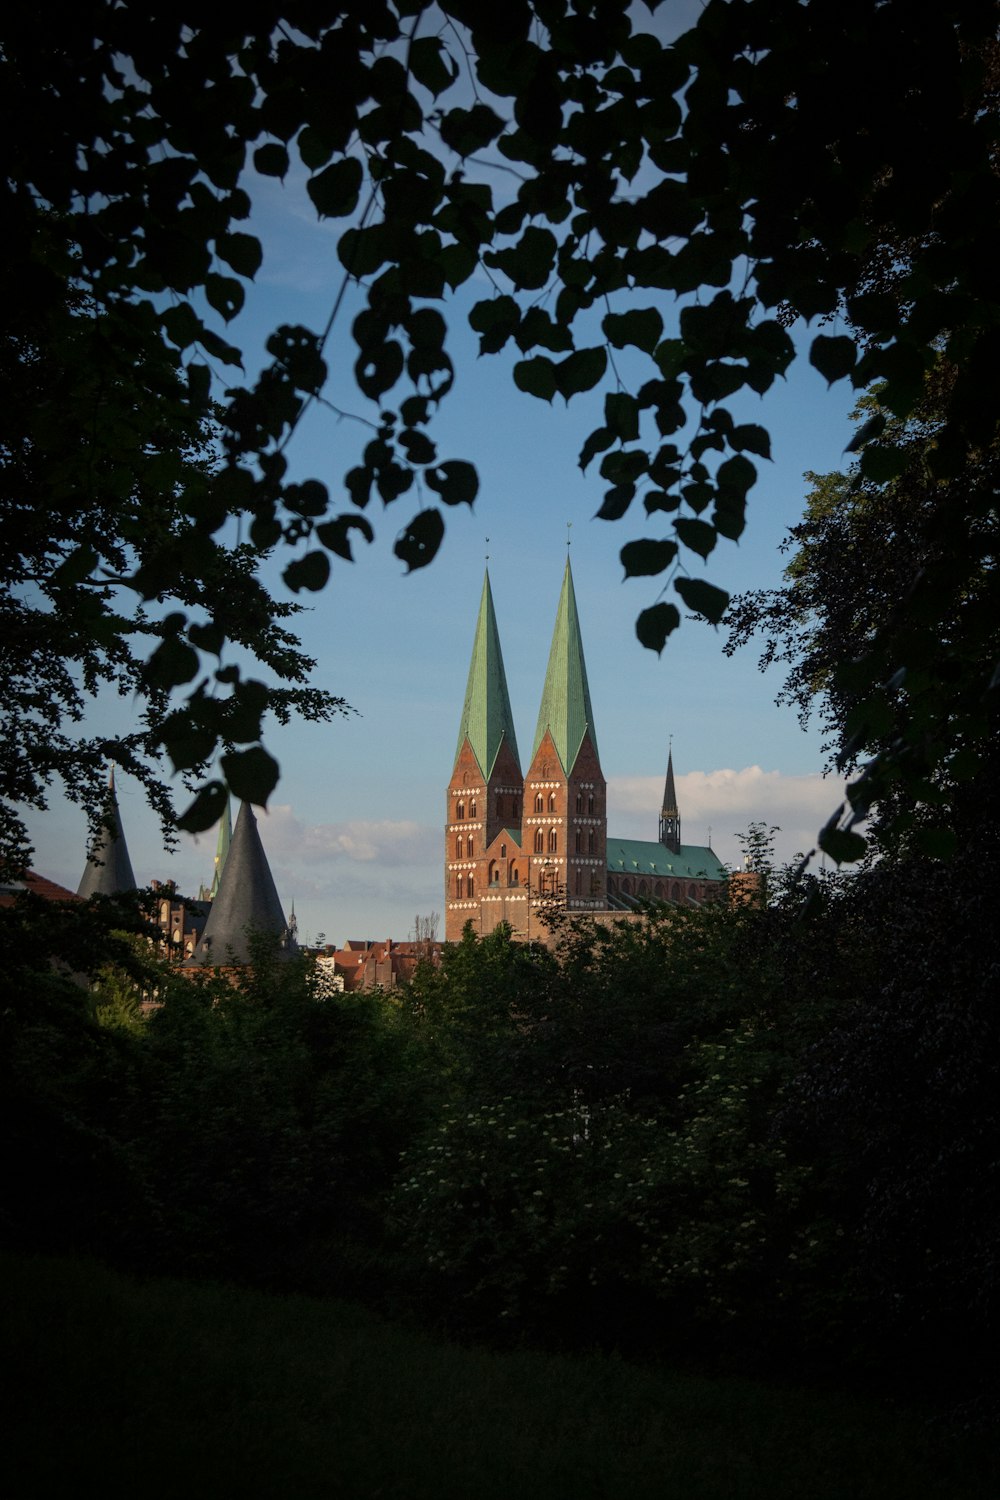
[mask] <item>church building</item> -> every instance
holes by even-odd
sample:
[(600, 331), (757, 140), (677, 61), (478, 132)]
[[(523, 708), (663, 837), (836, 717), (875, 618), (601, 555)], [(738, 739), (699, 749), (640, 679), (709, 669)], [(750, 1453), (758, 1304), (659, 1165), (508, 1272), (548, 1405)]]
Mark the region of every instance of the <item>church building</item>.
[(683, 844), (670, 755), (657, 841), (618, 839), (607, 834), (606, 782), (601, 767), (571, 568), (567, 559), (528, 769), (522, 774), (489, 577), (484, 580), (454, 766), (447, 793), (445, 938), (456, 942), (470, 920), (477, 934), (488, 934), (504, 921), (521, 937), (544, 940), (548, 931), (541, 917), (554, 903), (574, 913), (602, 917), (641, 910), (647, 900), (696, 905), (720, 896), (727, 871), (710, 847)]

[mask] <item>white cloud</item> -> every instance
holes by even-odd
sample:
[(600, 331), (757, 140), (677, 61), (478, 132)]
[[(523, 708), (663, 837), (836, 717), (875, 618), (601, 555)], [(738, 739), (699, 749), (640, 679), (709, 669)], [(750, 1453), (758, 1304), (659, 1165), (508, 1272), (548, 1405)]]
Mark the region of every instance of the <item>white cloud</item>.
[[(675, 778), (684, 841), (697, 844), (710, 841), (721, 857), (735, 862), (740, 851), (736, 835), (744, 832), (752, 821), (780, 828), (775, 840), (777, 858), (784, 861), (815, 847), (818, 832), (843, 798), (843, 786), (838, 780), (817, 775), (791, 776), (755, 765), (738, 770), (725, 768), (707, 772), (690, 772)], [(664, 785), (662, 776), (612, 777), (608, 783), (609, 831), (622, 837), (655, 838)]]
[(411, 820), (351, 820), (337, 823), (307, 824), (297, 818), (290, 805), (274, 805), (266, 815), (258, 815), (258, 825), (268, 857), (293, 865), (345, 862), (388, 867), (427, 863), (429, 847), (437, 854), (441, 836), (428, 827)]

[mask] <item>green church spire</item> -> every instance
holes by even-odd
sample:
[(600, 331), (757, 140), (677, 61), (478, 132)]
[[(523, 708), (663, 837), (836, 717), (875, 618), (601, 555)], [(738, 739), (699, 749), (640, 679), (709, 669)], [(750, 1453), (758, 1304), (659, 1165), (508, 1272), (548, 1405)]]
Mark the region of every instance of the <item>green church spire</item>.
[(565, 773), (570, 775), (585, 735), (588, 731), (596, 757), (598, 750), (571, 569), (567, 558), (532, 752), (533, 760), (547, 729), (551, 735)]
[(515, 760), (519, 762), (516, 740), (488, 572), (485, 576), (457, 745), (456, 761), (467, 737), (485, 779), (489, 777), (505, 735)]
[(220, 880), (229, 850), (232, 836), (231, 809), (230, 797), (227, 795), (224, 812), (219, 825), (216, 854), (214, 864), (214, 874), (209, 899), (214, 900), (218, 892)]

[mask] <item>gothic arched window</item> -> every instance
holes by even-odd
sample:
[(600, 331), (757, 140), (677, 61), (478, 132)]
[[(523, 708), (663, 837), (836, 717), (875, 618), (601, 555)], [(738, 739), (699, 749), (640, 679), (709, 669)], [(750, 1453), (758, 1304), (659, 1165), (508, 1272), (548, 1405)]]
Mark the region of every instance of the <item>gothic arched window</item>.
[(466, 894), (468, 898), (472, 898), (474, 896), (475, 886), (475, 881), (473, 873), (469, 873), (466, 880)]
[(583, 810), (583, 796), (582, 792), (578, 792), (576, 796), (576, 811), (579, 815)]
[(455, 851), (456, 857), (460, 859), (462, 856), (462, 836), (459, 834), (456, 838), (456, 844)]
[(475, 799), (473, 798), (470, 803), (469, 814), (470, 818), (476, 817), (477, 813), (477, 804)]
[(548, 836), (548, 849), (551, 854), (557, 852), (558, 836), (557, 830), (551, 829)]
[(534, 837), (534, 853), (540, 853), (544, 852), (544, 836), (541, 829), (536, 829)]
[(535, 809), (536, 813), (544, 812), (544, 800), (542, 792), (538, 792), (535, 798)]
[(588, 831), (588, 853), (593, 854), (595, 849), (595, 835), (593, 830)]
[(465, 816), (465, 806), (464, 801), (459, 801), (456, 807), (456, 820), (464, 820)]
[(556, 808), (556, 796), (554, 792), (550, 792), (548, 799), (548, 811), (551, 813), (555, 812)]
[(474, 850), (474, 842), (471, 834), (467, 837), (466, 844), (466, 851), (467, 857), (472, 857)]
[(594, 795), (591, 793), (588, 797), (588, 813), (593, 815), (595, 807)]
[(575, 853), (580, 854), (582, 850), (582, 835), (581, 830), (577, 829), (575, 832)]

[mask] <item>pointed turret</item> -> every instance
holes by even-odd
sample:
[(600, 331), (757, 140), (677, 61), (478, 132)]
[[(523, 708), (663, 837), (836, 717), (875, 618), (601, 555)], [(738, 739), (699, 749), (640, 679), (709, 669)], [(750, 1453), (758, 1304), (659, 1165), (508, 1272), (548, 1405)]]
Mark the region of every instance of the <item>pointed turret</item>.
[(659, 842), (674, 853), (679, 854), (681, 846), (681, 824), (675, 788), (671, 746), (668, 750), (668, 762), (663, 801), (659, 822)]
[(252, 961), (248, 932), (275, 936), (280, 941), (279, 956), (288, 957), (294, 949), (251, 806), (244, 802), (240, 810), (218, 886), (204, 931), (188, 965), (242, 965)]
[(209, 894), (208, 899), (214, 900), (218, 893), (222, 873), (229, 850), (232, 838), (231, 807), (230, 799), (227, 793), (224, 813), (220, 821), (218, 834), (216, 856), (215, 854), (213, 880)]
[(127, 848), (118, 806), (112, 766), (110, 773), (105, 812), (95, 841), (89, 852), (86, 867), (77, 892), (79, 897), (86, 899), (94, 895), (112, 895), (122, 892), (135, 890), (137, 886)]
[(606, 885), (606, 784), (600, 764), (571, 567), (567, 557), (555, 621), (530, 764), (525, 779), (523, 843), (530, 856), (529, 876), (532, 898), (536, 905), (557, 901), (576, 910), (600, 909), (604, 905)]
[(585, 736), (588, 732), (594, 756), (599, 758), (571, 569), (567, 558), (532, 751), (533, 760), (548, 730), (566, 775), (571, 773)]
[(519, 879), (515, 857), (520, 848), (523, 782), (488, 571), (483, 585), (454, 763), (447, 795), (446, 834), (446, 936), (450, 942), (460, 938), (464, 924), (476, 908), (477, 892)]
[(520, 763), (488, 571), (484, 581), (456, 750), (456, 763), (467, 738), (485, 780), (491, 776), (498, 753), (505, 738), (515, 761)]

